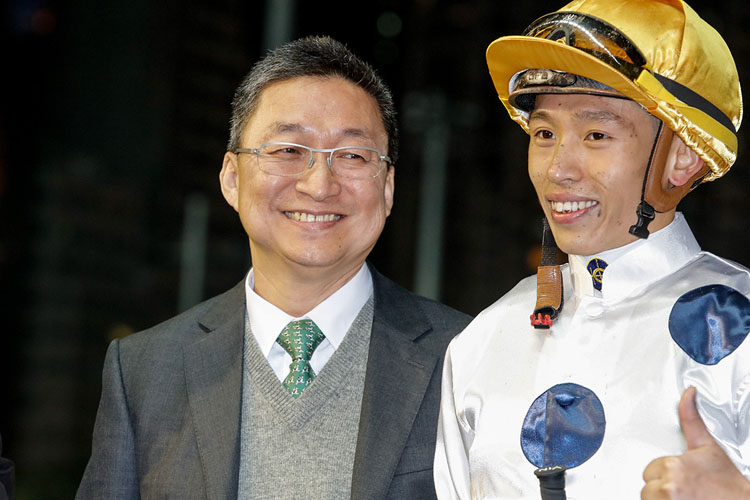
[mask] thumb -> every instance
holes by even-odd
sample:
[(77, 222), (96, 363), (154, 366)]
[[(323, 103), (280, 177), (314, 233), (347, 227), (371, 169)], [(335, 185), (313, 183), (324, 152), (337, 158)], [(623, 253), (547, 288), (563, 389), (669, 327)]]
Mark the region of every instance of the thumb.
[(697, 410), (696, 401), (696, 388), (691, 386), (682, 395), (678, 408), (680, 423), (682, 431), (687, 443), (688, 450), (705, 446), (715, 443), (706, 426)]

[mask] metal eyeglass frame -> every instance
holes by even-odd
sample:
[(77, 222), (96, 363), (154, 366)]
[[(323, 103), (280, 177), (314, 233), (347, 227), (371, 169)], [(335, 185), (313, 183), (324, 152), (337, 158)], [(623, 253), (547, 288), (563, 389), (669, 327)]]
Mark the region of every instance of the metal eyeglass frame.
[[(376, 152), (378, 156), (379, 163), (385, 162), (388, 166), (392, 163), (390, 157), (381, 153), (378, 149), (364, 146), (348, 146), (333, 148), (315, 148), (299, 144), (287, 142), (269, 142), (261, 144), (258, 148), (235, 148), (234, 154), (253, 154), (259, 159), (260, 150), (265, 146), (270, 145), (286, 146), (287, 145), (305, 149), (310, 152), (310, 158), (306, 169), (311, 169), (315, 161), (313, 152), (328, 153), (327, 160), (327, 165), (330, 171), (338, 176), (346, 178), (353, 178), (340, 175), (332, 169), (332, 157), (334, 152), (347, 149), (363, 149)], [(306, 170), (304, 169), (299, 172), (292, 174), (278, 174), (266, 172), (270, 175), (283, 176), (297, 176), (302, 174)], [(383, 170), (382, 164), (376, 173), (371, 176), (361, 178), (376, 178)]]

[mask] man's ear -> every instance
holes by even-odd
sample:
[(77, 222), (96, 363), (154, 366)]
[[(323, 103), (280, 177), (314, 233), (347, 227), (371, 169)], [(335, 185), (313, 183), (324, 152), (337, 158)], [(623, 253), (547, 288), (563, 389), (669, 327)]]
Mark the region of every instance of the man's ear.
[(385, 179), (384, 194), (385, 204), (386, 218), (390, 215), (392, 208), (394, 200), (395, 184), (395, 168), (393, 165), (389, 165), (386, 172)]
[(219, 176), (222, 194), (229, 205), (233, 207), (235, 211), (239, 211), (238, 200), (238, 185), (239, 181), (238, 176), (239, 167), (238, 163), (239, 157), (236, 153), (226, 152), (224, 156), (221, 170)]
[(691, 181), (700, 172), (705, 171), (704, 162), (698, 155), (698, 154), (686, 145), (679, 136), (674, 135), (668, 156), (664, 176), (665, 184), (670, 187), (675, 186), (682, 186)]

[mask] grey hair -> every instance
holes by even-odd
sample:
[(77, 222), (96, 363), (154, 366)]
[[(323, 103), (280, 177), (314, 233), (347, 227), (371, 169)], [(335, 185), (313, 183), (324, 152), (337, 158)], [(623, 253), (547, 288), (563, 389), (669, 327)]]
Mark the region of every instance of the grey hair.
[(394, 164), (398, 156), (398, 133), (396, 113), (391, 92), (385, 83), (372, 66), (355, 55), (343, 44), (327, 36), (315, 36), (298, 39), (276, 48), (255, 64), (236, 89), (231, 108), (230, 136), (227, 147), (228, 151), (234, 151), (240, 147), (241, 134), (257, 108), (262, 91), (272, 83), (305, 76), (340, 77), (350, 81), (364, 90), (376, 100), (388, 139), (388, 154)]

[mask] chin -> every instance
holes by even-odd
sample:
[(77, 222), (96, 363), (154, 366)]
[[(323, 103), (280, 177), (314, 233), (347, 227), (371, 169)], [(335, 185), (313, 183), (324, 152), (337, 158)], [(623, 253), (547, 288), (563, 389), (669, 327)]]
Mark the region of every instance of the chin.
[(289, 259), (299, 265), (307, 267), (327, 267), (335, 263), (337, 259), (334, 259), (328, 256), (312, 255), (299, 255)]
[(583, 236), (581, 239), (587, 243), (580, 243), (573, 241), (566, 241), (566, 238), (559, 238), (555, 237), (557, 245), (560, 251), (566, 254), (581, 255), (592, 255), (604, 251), (599, 246), (590, 244), (591, 241), (595, 241), (595, 239), (588, 236)]

